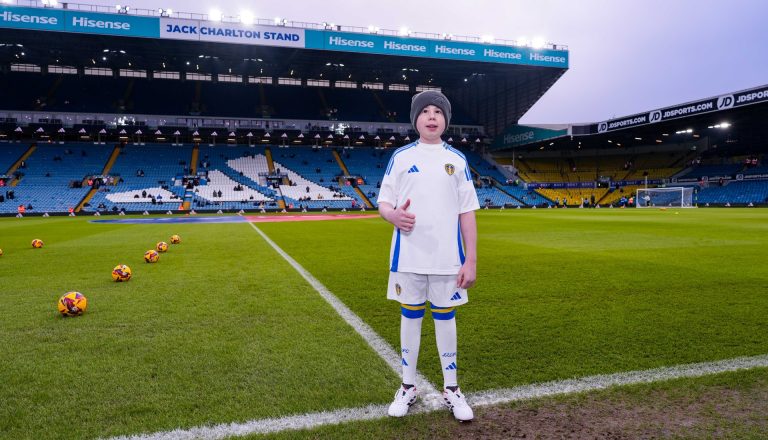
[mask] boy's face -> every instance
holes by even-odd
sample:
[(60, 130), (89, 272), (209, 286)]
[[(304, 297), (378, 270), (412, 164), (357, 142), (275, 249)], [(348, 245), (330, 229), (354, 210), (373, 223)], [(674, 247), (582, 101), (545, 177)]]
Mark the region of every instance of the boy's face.
[(442, 111), (439, 107), (433, 105), (429, 105), (423, 109), (416, 119), (416, 128), (421, 138), (422, 138), (426, 141), (439, 141), (442, 134), (445, 130), (446, 126), (445, 117)]

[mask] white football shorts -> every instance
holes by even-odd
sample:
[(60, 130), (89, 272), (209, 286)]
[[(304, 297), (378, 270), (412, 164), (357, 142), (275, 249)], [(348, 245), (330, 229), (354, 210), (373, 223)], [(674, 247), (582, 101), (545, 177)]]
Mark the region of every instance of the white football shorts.
[(452, 307), (468, 303), (468, 294), (466, 289), (456, 287), (457, 275), (431, 275), (402, 272), (390, 272), (387, 293), (387, 299), (398, 301), (402, 304), (421, 304), (429, 301), (431, 305), (438, 307)]

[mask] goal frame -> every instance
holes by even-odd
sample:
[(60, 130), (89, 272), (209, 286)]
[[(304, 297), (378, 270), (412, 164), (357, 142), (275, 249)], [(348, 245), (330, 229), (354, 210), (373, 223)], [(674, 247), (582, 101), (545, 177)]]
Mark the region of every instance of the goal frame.
[[(694, 208), (693, 199), (693, 187), (684, 187), (649, 188), (638, 188), (636, 193), (635, 206), (638, 208), (667, 208), (671, 207), (676, 208)], [(677, 202), (669, 204), (653, 204), (646, 206), (646, 202), (643, 197), (649, 192), (664, 193), (679, 193), (679, 203)]]

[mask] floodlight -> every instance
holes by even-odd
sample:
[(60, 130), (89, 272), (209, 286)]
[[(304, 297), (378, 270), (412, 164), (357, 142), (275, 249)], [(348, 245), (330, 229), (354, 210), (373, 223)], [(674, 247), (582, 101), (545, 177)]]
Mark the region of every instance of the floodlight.
[(209, 11), (208, 17), (210, 21), (221, 21), (222, 19), (222, 12), (218, 9), (214, 8)]
[(249, 11), (240, 11), (240, 22), (244, 23), (245, 24), (253, 24), (254, 16), (253, 17), (253, 12)]

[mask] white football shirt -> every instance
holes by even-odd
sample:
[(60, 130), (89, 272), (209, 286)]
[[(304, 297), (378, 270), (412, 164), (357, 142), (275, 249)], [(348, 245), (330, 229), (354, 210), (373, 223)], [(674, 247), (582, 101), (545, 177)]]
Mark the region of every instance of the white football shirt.
[(383, 178), (377, 203), (386, 202), (397, 208), (410, 198), (409, 212), (415, 214), (415, 225), (412, 231), (407, 233), (395, 228), (390, 251), (390, 271), (424, 274), (449, 275), (457, 274), (464, 261), (463, 246), (459, 223), (459, 214), (479, 209), (479, 204), (467, 160), (463, 154), (446, 143), (436, 144), (425, 144), (417, 141), (396, 150), (391, 157)]

